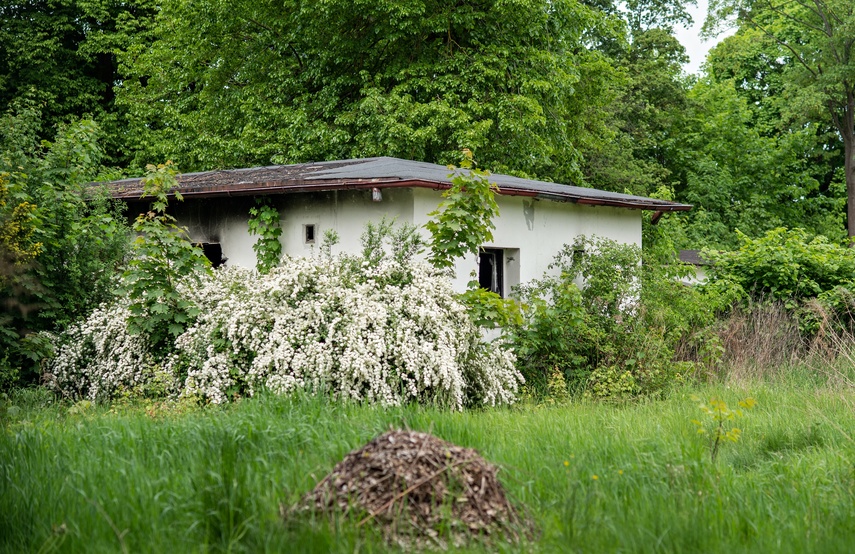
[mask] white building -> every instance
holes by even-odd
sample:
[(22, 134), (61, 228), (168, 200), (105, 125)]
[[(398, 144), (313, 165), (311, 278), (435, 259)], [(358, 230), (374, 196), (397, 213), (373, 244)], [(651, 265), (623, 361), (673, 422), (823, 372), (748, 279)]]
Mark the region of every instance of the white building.
[[(280, 212), (283, 254), (298, 256), (315, 254), (326, 230), (335, 230), (341, 239), (333, 251), (361, 251), (360, 237), (367, 221), (379, 222), (386, 215), (422, 228), (442, 200), (441, 192), (451, 186), (450, 171), (445, 166), (384, 157), (186, 174), (179, 176), (180, 190), (185, 202), (171, 202), (168, 211), (188, 230), (192, 241), (202, 243), (215, 265), (221, 262), (254, 268), (256, 260), (252, 246), (258, 237), (248, 234), (249, 209), (256, 205), (254, 197), (264, 196)], [(478, 270), (482, 284), (506, 296), (513, 285), (542, 277), (558, 251), (581, 235), (595, 235), (626, 243), (641, 245), (641, 209), (662, 212), (688, 210), (691, 206), (643, 197), (494, 174), (489, 179), (499, 187), (497, 198), (500, 214), (495, 221), (494, 242), (484, 245), (479, 258), (462, 259), (457, 262), (455, 288), (464, 290), (473, 269)], [(109, 183), (115, 196), (128, 202), (132, 217), (148, 208), (138, 178)]]

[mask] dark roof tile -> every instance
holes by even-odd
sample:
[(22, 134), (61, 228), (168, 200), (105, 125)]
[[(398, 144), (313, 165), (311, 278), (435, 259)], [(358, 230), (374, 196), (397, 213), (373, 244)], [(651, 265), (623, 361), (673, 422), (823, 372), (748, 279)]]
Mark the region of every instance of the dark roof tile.
[[(443, 189), (451, 186), (450, 171), (446, 166), (389, 157), (380, 157), (350, 160), (319, 162), (290, 165), (214, 171), (179, 175), (180, 192), (187, 197), (281, 194), (319, 190), (330, 190), (354, 188), (423, 187)], [(526, 196), (561, 201), (660, 211), (679, 211), (692, 209), (690, 205), (637, 196), (491, 173), (490, 180), (498, 185), (500, 194)], [(106, 183), (116, 197), (132, 201), (142, 196), (141, 180), (137, 178)]]

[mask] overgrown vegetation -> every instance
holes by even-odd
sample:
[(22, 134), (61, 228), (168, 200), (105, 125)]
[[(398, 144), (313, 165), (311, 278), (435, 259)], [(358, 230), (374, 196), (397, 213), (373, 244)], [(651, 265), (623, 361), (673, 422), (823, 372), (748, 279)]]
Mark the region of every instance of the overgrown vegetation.
[[(460, 259), (477, 257), (483, 245), (493, 242), (494, 219), (500, 214), (495, 198), (498, 187), (489, 181), (490, 172), (478, 168), (471, 149), (466, 148), (461, 151), (460, 167), (450, 166), (452, 186), (442, 194), (443, 200), (435, 211), (428, 214), (431, 218), (424, 227), (430, 235), (428, 260), (437, 269), (451, 272)], [(521, 322), (518, 304), (512, 300), (508, 301), (495, 292), (482, 289), (473, 269), (466, 290), (458, 297), (467, 307), (471, 318), (476, 324), (487, 328)]]
[(776, 228), (755, 239), (750, 238), (736, 229), (740, 244), (738, 249), (730, 251), (705, 250), (703, 257), (710, 262), (709, 271), (711, 281), (727, 281), (739, 286), (743, 295), (764, 296), (771, 300), (777, 300), (791, 303), (825, 294), (840, 286), (851, 286), (855, 277), (855, 250), (844, 245), (830, 241), (822, 235), (811, 235), (803, 229)]
[(704, 289), (729, 290), (734, 296), (711, 329), (721, 340), (725, 364), (732, 368), (781, 366), (818, 357), (833, 358), (841, 352), (839, 345), (852, 339), (855, 328), (855, 283), (852, 276), (855, 271), (855, 255), (852, 248), (829, 242), (824, 236), (813, 236), (801, 229), (778, 228), (770, 231), (760, 238), (752, 239), (740, 234), (742, 245), (738, 250), (727, 252), (706, 251), (703, 255), (713, 262), (709, 269), (710, 278)]
[(200, 312), (199, 307), (187, 299), (185, 291), (179, 291), (179, 281), (187, 288), (199, 284), (202, 276), (210, 271), (210, 263), (201, 251), (190, 242), (185, 230), (178, 226), (174, 217), (166, 213), (169, 193), (174, 194), (176, 201), (184, 200), (177, 190), (177, 170), (171, 162), (155, 166), (150, 164), (147, 175), (143, 179), (144, 197), (153, 197), (150, 210), (139, 215), (133, 226), (137, 236), (133, 243), (132, 255), (122, 276), (122, 287), (127, 296), (127, 307), (129, 314), (126, 322), (129, 334), (143, 334), (157, 352), (169, 351), (169, 342), (181, 334), (195, 319)]
[(282, 255), (282, 246), (280, 239), (282, 232), (279, 213), (276, 208), (258, 199), (258, 206), (251, 208), (249, 212), (250, 217), (248, 223), (249, 234), (260, 236), (252, 246), (257, 258), (256, 268), (262, 273), (267, 273), (280, 262)]
[(514, 347), (529, 389), (541, 394), (547, 392), (549, 380), (556, 372), (567, 381), (570, 390), (596, 398), (627, 399), (641, 395), (658, 395), (695, 372), (694, 364), (675, 361), (675, 352), (681, 345), (697, 340), (714, 320), (721, 298), (713, 292), (682, 286), (668, 270), (655, 263), (642, 264), (640, 248), (597, 237), (580, 237), (576, 244), (566, 246), (552, 265), (554, 274), (519, 288), (519, 297), (524, 316), (521, 322), (507, 327), (508, 340)]
[[(855, 304), (852, 250), (801, 230), (780, 228), (753, 240), (741, 234), (742, 248), (731, 252), (704, 251), (703, 256), (711, 262), (708, 281), (688, 287), (678, 279), (692, 269), (673, 260), (674, 250), (654, 243), (645, 250), (645, 260), (639, 248), (595, 237), (581, 237), (574, 246), (566, 246), (553, 263), (552, 275), (520, 287), (517, 298), (523, 318), (505, 326), (507, 343), (512, 344), (529, 393), (550, 396), (563, 387), (555, 380), (563, 378), (570, 392), (596, 398), (623, 400), (640, 396), (661, 396), (671, 387), (688, 379), (705, 379), (723, 375), (781, 374), (796, 363), (825, 364), (847, 359), (847, 344), (855, 339)], [(668, 230), (656, 230), (653, 239), (669, 244)]]
[[(324, 518), (280, 518), (280, 509), (294, 505), (347, 453), (394, 426), (422, 430), (462, 446), (476, 448), (485, 459), (500, 466), (499, 478), (513, 502), (524, 505), (540, 531), (533, 542), (468, 547), (469, 552), (650, 552), (652, 535), (663, 552), (848, 552), (855, 537), (852, 503), (855, 413), (854, 389), (819, 384), (806, 367), (773, 381), (681, 388), (663, 401), (616, 406), (583, 401), (557, 406), (524, 404), (517, 408), (455, 412), (411, 405), (381, 409), (302, 395), (283, 397), (264, 395), (225, 406), (202, 409), (191, 404), (115, 402), (111, 405), (57, 403), (38, 391), (21, 391), (4, 399), (0, 408), (0, 552), (161, 551), (257, 552), (261, 551), (360, 552), (395, 552), (369, 524), (362, 527)], [(690, 397), (718, 398), (729, 406), (750, 395), (758, 404), (740, 423), (741, 437), (710, 460), (709, 443), (696, 433), (697, 404)]]
[[(687, 79), (680, 70), (686, 57), (672, 30), (690, 19), (684, 2), (539, 0), (438, 3), (381, 1), (305, 3), (67, 0), (36, 0), (0, 6), (0, 317), (0, 548), (12, 551), (93, 550), (282, 550), (296, 543), (319, 551), (387, 548), (336, 522), (291, 522), (283, 529), (274, 512), (283, 483), (291, 499), (308, 489), (311, 472), (392, 422), (410, 424), (480, 448), (508, 466), (514, 493), (536, 511), (544, 534), (533, 550), (781, 551), (843, 551), (852, 545), (852, 369), (855, 358), (855, 253), (844, 240), (855, 228), (855, 165), (851, 65), (853, 2), (831, 0), (811, 6), (739, 0), (714, 1), (707, 30), (732, 21), (737, 31), (713, 50), (702, 75)], [(259, 270), (211, 271), (165, 209), (175, 178), (173, 164), (149, 167), (144, 183), (153, 208), (136, 220), (134, 249), (120, 207), (86, 182), (143, 172), (147, 160), (177, 158), (187, 170), (382, 155), (444, 163), (458, 161), (459, 144), (476, 146), (485, 166), (499, 171), (689, 202), (696, 209), (644, 227), (644, 250), (586, 236), (562, 250), (550, 272), (506, 300), (473, 284), (463, 295), (452, 294), (444, 272), (491, 240), (494, 188), (467, 150), (429, 229), (431, 267), (411, 263), (424, 246), (418, 230), (383, 220), (367, 226), (361, 256), (331, 256), (332, 235), (325, 236), (318, 259), (282, 261), (278, 212), (262, 204), (250, 215)], [(738, 437), (728, 423), (740, 394), (711, 385), (701, 389), (711, 443), (692, 441), (683, 385), (707, 380), (756, 386), (759, 405), (739, 443), (721, 450), (721, 441)], [(675, 261), (676, 250), (705, 247), (711, 278), (700, 286), (679, 283), (691, 270)], [(522, 410), (451, 413), (437, 409), (511, 403), (520, 383), (517, 369), (527, 379)], [(504, 332), (503, 342), (484, 343), (477, 325)], [(44, 388), (19, 388), (45, 378), (64, 399), (57, 403)], [(288, 392), (290, 399), (267, 397), (266, 391)], [(382, 403), (386, 412), (354, 404)]]
[(118, 283), (118, 272), (128, 250), (130, 231), (118, 206), (105, 193), (84, 184), (102, 176), (100, 130), (94, 122), (85, 120), (59, 127), (54, 142), (37, 141), (41, 116), (38, 106), (24, 102), (0, 117), (0, 388), (33, 383), (38, 379), (40, 361), (50, 354), (50, 345), (36, 333), (40, 331), (56, 331), (87, 314), (101, 302), (108, 300)]
[(453, 267), (455, 260), (462, 257), (477, 254), (482, 246), (493, 241), (492, 231), (496, 229), (493, 220), (498, 214), (498, 207), (494, 195), (497, 187), (489, 181), (489, 172), (477, 168), (471, 150), (463, 149), (459, 172), (456, 166), (449, 166), (452, 186), (442, 194), (443, 200), (435, 211), (427, 214), (433, 218), (424, 226), (431, 235), (429, 260), (433, 266), (442, 269)]
[[(184, 303), (176, 308), (158, 303), (149, 308), (165, 319), (150, 318), (151, 329), (135, 325), (139, 297), (130, 294), (71, 327), (60, 338), (56, 357), (49, 365), (48, 383), (58, 392), (71, 399), (108, 400), (135, 391), (145, 393), (165, 379), (166, 392), (219, 404), (267, 389), (280, 394), (293, 394), (298, 391), (327, 394), (339, 399), (393, 405), (411, 401), (457, 408), (513, 403), (520, 382), (512, 353), (481, 341), (479, 331), (457, 299), (445, 274), (413, 259), (420, 240), (414, 228), (383, 223), (369, 226), (363, 237), (363, 256), (326, 254), (316, 258), (289, 258), (265, 275), (241, 268), (230, 268), (206, 275), (194, 271), (161, 286)], [(185, 313), (180, 330), (153, 325), (160, 320), (174, 326)], [(152, 301), (162, 301), (163, 296), (150, 295)]]
[(690, 79), (683, 73), (689, 56), (676, 37), (677, 28), (691, 26), (690, 1), (627, 1), (546, 0), (390, 3), (384, 0), (364, 0), (355, 14), (351, 1), (330, 0), (322, 11), (292, 0), (276, 3), (163, 0), (67, 0), (58, 8), (48, 0), (3, 5), (0, 26), (6, 47), (0, 54), (0, 112), (29, 99), (46, 114), (37, 127), (37, 138), (55, 141), (57, 124), (93, 118), (103, 130), (109, 161), (139, 176), (150, 161), (172, 159), (190, 171), (388, 155), (436, 163), (455, 163), (461, 144), (476, 149), (485, 168), (556, 181), (648, 196), (664, 185), (672, 186), (676, 200), (693, 204), (679, 248), (737, 248), (736, 227), (754, 239), (776, 227), (798, 225), (836, 241), (846, 238), (846, 221), (852, 222), (855, 171), (850, 32), (855, 12), (850, 0), (826, 0), (818, 7), (749, 0), (722, 0), (712, 3), (705, 30), (711, 35), (728, 27), (735, 31), (712, 49), (704, 67)]

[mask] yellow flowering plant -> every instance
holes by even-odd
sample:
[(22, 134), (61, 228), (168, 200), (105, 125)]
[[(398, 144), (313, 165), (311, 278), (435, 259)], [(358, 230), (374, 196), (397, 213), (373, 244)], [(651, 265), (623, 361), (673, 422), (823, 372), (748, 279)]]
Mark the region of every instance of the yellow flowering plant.
[(738, 408), (734, 409), (729, 408), (723, 400), (716, 398), (712, 398), (707, 402), (702, 402), (700, 398), (692, 395), (692, 401), (699, 402), (699, 407), (705, 416), (702, 421), (697, 419), (691, 420), (697, 427), (697, 431), (699, 435), (709, 436), (711, 460), (715, 461), (721, 445), (725, 441), (737, 443), (742, 432), (739, 428), (735, 427), (733, 423), (736, 419), (743, 417), (743, 410), (753, 409), (756, 404), (755, 398), (748, 397), (738, 402)]

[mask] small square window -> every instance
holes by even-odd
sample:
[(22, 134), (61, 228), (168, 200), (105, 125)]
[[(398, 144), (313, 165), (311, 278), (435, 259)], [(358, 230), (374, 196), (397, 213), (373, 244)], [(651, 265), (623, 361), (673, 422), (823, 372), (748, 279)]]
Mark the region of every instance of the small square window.
[(304, 240), (306, 244), (315, 244), (316, 230), (314, 224), (304, 224)]

